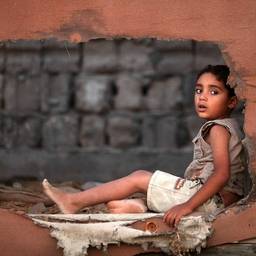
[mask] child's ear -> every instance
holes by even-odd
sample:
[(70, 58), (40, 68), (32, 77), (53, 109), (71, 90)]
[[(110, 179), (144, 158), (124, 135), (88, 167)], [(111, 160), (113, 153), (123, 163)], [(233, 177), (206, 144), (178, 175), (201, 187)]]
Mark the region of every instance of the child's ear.
[(228, 108), (233, 109), (235, 108), (238, 102), (238, 100), (236, 96), (233, 96), (229, 99)]

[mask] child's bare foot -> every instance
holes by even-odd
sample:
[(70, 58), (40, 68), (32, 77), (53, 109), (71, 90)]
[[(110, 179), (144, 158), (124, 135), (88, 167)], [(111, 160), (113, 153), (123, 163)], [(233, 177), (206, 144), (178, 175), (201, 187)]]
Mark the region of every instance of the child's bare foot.
[(50, 184), (47, 180), (48, 179), (44, 179), (42, 183), (45, 194), (53, 201), (55, 202), (61, 211), (62, 213), (69, 214), (77, 212), (79, 210), (70, 199), (70, 194), (68, 193), (66, 193), (55, 187)]
[(147, 208), (144, 200), (139, 198), (140, 199), (132, 199), (116, 200), (108, 202), (107, 205), (108, 208), (111, 213), (145, 213), (147, 210)]

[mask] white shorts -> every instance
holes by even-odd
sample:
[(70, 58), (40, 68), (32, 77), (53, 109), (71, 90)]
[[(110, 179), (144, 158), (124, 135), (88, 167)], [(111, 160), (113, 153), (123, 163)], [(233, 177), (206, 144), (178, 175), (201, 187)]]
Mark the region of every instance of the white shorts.
[[(147, 193), (147, 205), (150, 210), (156, 212), (165, 212), (174, 206), (185, 202), (188, 200), (201, 188), (202, 184), (197, 180), (194, 181), (181, 178), (174, 175), (157, 170), (155, 171), (150, 180)], [(211, 213), (219, 209), (224, 207), (223, 204), (217, 204), (214, 196), (196, 210), (199, 211)]]

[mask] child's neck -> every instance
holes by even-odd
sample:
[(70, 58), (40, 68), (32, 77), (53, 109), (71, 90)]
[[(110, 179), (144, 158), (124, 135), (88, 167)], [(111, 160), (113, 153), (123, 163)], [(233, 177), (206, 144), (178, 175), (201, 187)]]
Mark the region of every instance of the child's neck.
[(223, 116), (222, 116), (214, 118), (209, 119), (205, 119), (205, 121), (211, 121), (219, 119), (223, 119), (230, 118), (230, 115), (225, 115)]

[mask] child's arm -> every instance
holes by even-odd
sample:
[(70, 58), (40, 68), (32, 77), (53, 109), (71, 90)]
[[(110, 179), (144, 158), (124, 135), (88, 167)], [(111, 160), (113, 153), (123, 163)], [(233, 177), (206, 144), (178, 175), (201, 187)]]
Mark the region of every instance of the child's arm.
[(164, 216), (164, 221), (170, 225), (176, 226), (180, 220), (181, 217), (191, 213), (198, 207), (204, 203), (210, 198), (217, 193), (222, 189), (229, 179), (230, 175), (229, 143), (230, 135), (227, 129), (222, 126), (218, 125), (214, 125), (210, 130), (207, 140), (211, 147), (213, 155), (214, 172), (208, 179), (198, 192), (193, 196), (186, 202), (182, 204), (176, 206), (167, 211)]

